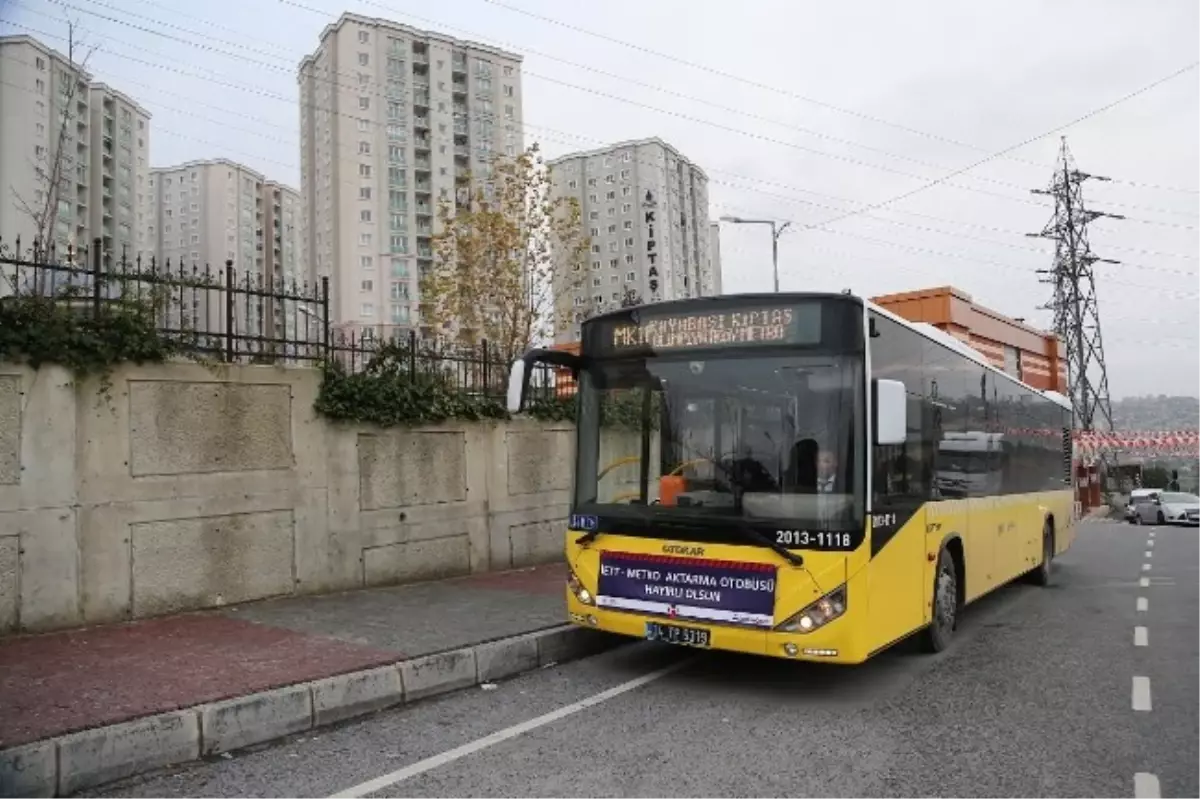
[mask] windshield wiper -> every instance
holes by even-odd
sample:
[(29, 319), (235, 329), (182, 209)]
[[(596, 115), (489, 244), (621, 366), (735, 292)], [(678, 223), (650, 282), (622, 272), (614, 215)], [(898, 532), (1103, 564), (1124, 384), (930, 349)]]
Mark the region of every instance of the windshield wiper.
[(804, 563), (803, 558), (777, 543), (750, 525), (743, 523), (734, 525), (735, 529), (744, 537), (757, 542), (771, 549), (794, 566), (802, 567)]

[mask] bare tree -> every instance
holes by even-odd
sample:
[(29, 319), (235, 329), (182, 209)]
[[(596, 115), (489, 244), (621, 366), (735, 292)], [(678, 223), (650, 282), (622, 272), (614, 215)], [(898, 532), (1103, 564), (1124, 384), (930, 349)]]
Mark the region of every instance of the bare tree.
[[(10, 186), (16, 205), (29, 217), (34, 229), (34, 260), (48, 256), (54, 239), (54, 227), (63, 188), (74, 183), (73, 176), (64, 174), (68, 156), (66, 145), (77, 120), (76, 100), (80, 90), (87, 91), (87, 64), (96, 48), (84, 46), (78, 33), (79, 25), (76, 20), (67, 20), (67, 43), (68, 79), (60, 92), (61, 118), (56, 117), (57, 129), (53, 134), (53, 143), (42, 159), (32, 159), (38, 188), (34, 198), (24, 197), (14, 187)], [(50, 278), (45, 270), (37, 270), (39, 283)], [(40, 285), (35, 287), (39, 293), (45, 291), (45, 286)], [(56, 76), (54, 86), (62, 76)]]

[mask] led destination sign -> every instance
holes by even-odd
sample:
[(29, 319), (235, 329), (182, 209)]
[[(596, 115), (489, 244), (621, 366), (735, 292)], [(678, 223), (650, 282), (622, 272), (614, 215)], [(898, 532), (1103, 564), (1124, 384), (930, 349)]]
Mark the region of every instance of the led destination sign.
[(809, 345), (819, 343), (821, 336), (821, 307), (816, 303), (797, 307), (778, 307), (737, 309), (719, 312), (683, 314), (664, 316), (647, 316), (639, 324), (623, 322), (611, 327), (604, 343), (617, 351), (633, 349), (676, 350), (759, 344), (792, 344)]

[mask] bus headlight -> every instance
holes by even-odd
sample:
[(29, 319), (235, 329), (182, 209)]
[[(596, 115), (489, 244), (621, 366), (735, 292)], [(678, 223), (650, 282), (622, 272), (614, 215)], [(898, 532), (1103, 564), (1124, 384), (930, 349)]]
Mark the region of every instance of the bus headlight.
[(796, 614), (786, 620), (776, 627), (776, 631), (795, 633), (807, 633), (813, 631), (844, 614), (847, 606), (846, 586), (842, 585), (812, 603)]
[(589, 590), (584, 587), (579, 579), (570, 567), (568, 567), (568, 577), (567, 582), (568, 586), (580, 603), (587, 605), (594, 605), (594, 598)]

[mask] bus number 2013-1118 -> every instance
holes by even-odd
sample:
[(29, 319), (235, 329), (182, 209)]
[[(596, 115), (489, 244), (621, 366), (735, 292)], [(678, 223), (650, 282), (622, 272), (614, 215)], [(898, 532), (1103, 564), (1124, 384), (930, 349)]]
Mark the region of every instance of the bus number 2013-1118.
[(836, 549), (851, 547), (852, 539), (850, 532), (820, 531), (796, 530), (777, 530), (775, 534), (775, 543), (784, 546), (811, 546)]

